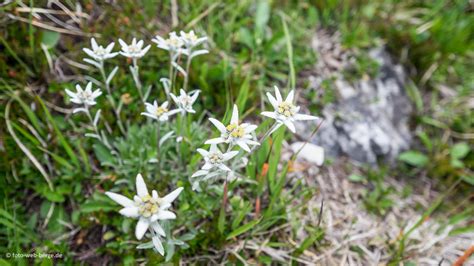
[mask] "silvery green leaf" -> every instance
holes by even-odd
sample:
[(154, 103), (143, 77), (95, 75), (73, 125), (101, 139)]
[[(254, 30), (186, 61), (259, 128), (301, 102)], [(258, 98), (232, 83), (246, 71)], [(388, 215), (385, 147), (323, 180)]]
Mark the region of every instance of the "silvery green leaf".
[(181, 237), (180, 235), (180, 239), (184, 242), (184, 241), (188, 241), (194, 239), (196, 235), (195, 233), (191, 232), (192, 233), (187, 233), (182, 235)]
[(148, 163), (158, 163), (158, 159), (156, 158), (151, 158), (153, 159), (150, 159), (149, 158)]
[(99, 135), (92, 133), (86, 133), (85, 136), (88, 137), (95, 138), (100, 140), (100, 139)]
[(185, 70), (175, 62), (172, 62), (172, 65), (181, 73), (185, 76), (187, 76), (187, 74)]
[(95, 127), (96, 125), (96, 128), (99, 121), (101, 112), (101, 109), (100, 109), (96, 112), (95, 117), (93, 123)]
[(146, 101), (150, 94), (151, 93), (152, 85), (149, 85), (146, 89), (144, 97), (144, 101)]
[(137, 246), (136, 248), (139, 249), (149, 249), (154, 247), (153, 242), (151, 241), (144, 243)]
[(107, 78), (106, 81), (107, 84), (110, 84), (111, 81), (115, 75), (119, 68), (118, 67), (117, 65), (111, 72)]
[(166, 250), (167, 252), (165, 260), (167, 262), (171, 260), (175, 252), (175, 248), (174, 245), (169, 244), (169, 241), (166, 246), (167, 247)]
[(97, 62), (91, 59), (87, 58), (83, 59), (83, 60), (88, 63), (93, 65), (98, 68), (102, 68), (101, 67), (100, 63)]
[(95, 85), (98, 86), (102, 86), (103, 84), (101, 82), (94, 78), (90, 76), (86, 75), (85, 78), (86, 80), (91, 82)]
[(198, 50), (191, 53), (190, 58), (194, 58), (193, 57), (205, 54), (209, 53), (208, 52), (208, 51), (204, 49), (200, 50)]
[(171, 138), (174, 133), (175, 132), (171, 131), (167, 133), (161, 137), (159, 142), (159, 146), (162, 146), (165, 141)]
[(73, 109), (73, 112), (74, 114), (80, 112), (87, 112), (87, 109), (85, 108), (77, 108)]
[(171, 239), (167, 242), (174, 245), (184, 245), (185, 243), (186, 242), (176, 239)]
[(162, 82), (165, 92), (168, 95), (170, 92), (171, 83), (170, 80), (167, 78), (162, 78), (161, 77), (160, 82)]
[(177, 58), (183, 53), (183, 49), (180, 49), (177, 54), (176, 52), (172, 57), (172, 62), (176, 62)]

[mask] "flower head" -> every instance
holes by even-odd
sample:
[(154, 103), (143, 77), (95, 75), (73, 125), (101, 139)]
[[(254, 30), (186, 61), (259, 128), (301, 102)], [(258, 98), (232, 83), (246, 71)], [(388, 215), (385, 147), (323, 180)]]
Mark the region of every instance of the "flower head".
[(207, 39), (207, 37), (202, 37), (198, 38), (195, 34), (193, 30), (191, 30), (191, 31), (187, 33), (183, 31), (180, 32), (180, 36), (182, 41), (186, 47), (188, 49), (196, 46), (206, 41)]
[(73, 92), (67, 89), (65, 90), (67, 94), (71, 97), (71, 102), (84, 105), (89, 106), (95, 105), (96, 103), (95, 99), (101, 95), (102, 93), (100, 89), (96, 89), (95, 91), (92, 91), (92, 84), (90, 81), (86, 86), (85, 90), (83, 90), (81, 86), (78, 84), (76, 86), (76, 92)]
[(144, 48), (143, 47), (144, 43), (143, 40), (141, 40), (137, 42), (136, 38), (133, 38), (132, 43), (129, 45), (126, 43), (121, 39), (119, 39), (119, 42), (121, 46), (122, 52), (121, 50), (120, 54), (126, 57), (133, 58), (140, 58), (144, 56), (148, 51), (150, 49), (151, 45), (149, 45)]
[(138, 174), (136, 178), (136, 183), (137, 195), (134, 196), (133, 200), (119, 194), (112, 192), (105, 192), (106, 195), (117, 203), (124, 207), (118, 212), (124, 216), (138, 219), (138, 221), (135, 232), (137, 239), (142, 239), (145, 234), (149, 229), (154, 237), (152, 238), (156, 249), (163, 255), (164, 254), (164, 250), (159, 239), (158, 235), (166, 236), (164, 230), (158, 222), (160, 220), (176, 219), (176, 215), (172, 212), (168, 210), (171, 206), (171, 204), (179, 195), (183, 189), (182, 187), (178, 188), (169, 194), (163, 197), (159, 197), (157, 191), (153, 190), (151, 196), (149, 193), (145, 183), (141, 174)]
[(146, 108), (146, 112), (142, 112), (141, 115), (144, 115), (152, 118), (157, 120), (161, 122), (169, 120), (169, 116), (170, 116), (179, 112), (180, 111), (176, 109), (170, 111), (168, 108), (168, 103), (166, 100), (160, 107), (158, 104), (156, 100), (152, 103), (154, 104), (146, 103), (145, 102)]
[(87, 48), (83, 48), (83, 51), (88, 55), (95, 60), (100, 62), (101, 61), (115, 57), (118, 53), (117, 52), (113, 53), (112, 54), (112, 50), (113, 48), (115, 43), (114, 42), (110, 43), (105, 49), (102, 45), (98, 45), (95, 39), (91, 37), (91, 47), (92, 49)]
[(210, 122), (214, 124), (221, 134), (221, 136), (217, 138), (211, 139), (206, 141), (205, 144), (210, 144), (229, 143), (233, 145), (237, 145), (241, 147), (244, 151), (250, 152), (250, 149), (248, 145), (260, 145), (258, 142), (253, 140), (253, 136), (250, 134), (258, 127), (252, 124), (244, 123), (239, 124), (239, 114), (238, 109), (236, 105), (234, 105), (231, 119), (230, 123), (226, 126), (218, 120), (209, 117)]
[(267, 92), (267, 96), (270, 102), (274, 109), (274, 112), (262, 112), (261, 114), (268, 117), (272, 118), (276, 120), (277, 124), (273, 131), (274, 131), (282, 125), (284, 124), (291, 132), (295, 133), (296, 129), (293, 123), (294, 121), (303, 120), (314, 120), (319, 119), (318, 117), (304, 114), (299, 114), (300, 107), (295, 105), (294, 104), (294, 90), (290, 91), (285, 100), (284, 101), (277, 86), (275, 86), (275, 97)]
[(162, 38), (162, 37), (157, 35), (152, 41), (156, 43), (158, 48), (159, 48), (170, 51), (171, 52), (176, 52), (180, 50), (184, 44), (182, 40), (176, 33), (177, 32), (170, 32), (169, 34), (169, 38), (167, 39)]
[[(203, 180), (206, 180), (215, 176), (219, 175), (223, 173), (229, 173), (233, 171), (224, 163), (235, 157), (239, 152), (237, 151), (231, 151), (224, 153), (220, 151), (216, 144), (212, 144), (208, 151), (201, 149), (196, 149), (204, 158), (204, 164), (201, 169), (195, 172), (190, 178), (198, 177)], [(193, 191), (199, 186), (199, 181), (195, 181), (193, 184)]]
[(188, 94), (182, 89), (180, 90), (180, 94), (181, 95), (177, 96), (172, 93), (170, 93), (170, 95), (173, 100), (176, 104), (181, 112), (184, 113), (188, 112), (189, 113), (195, 113), (195, 110), (193, 109), (193, 105), (197, 99), (198, 95), (199, 95), (200, 91), (198, 90), (193, 93)]

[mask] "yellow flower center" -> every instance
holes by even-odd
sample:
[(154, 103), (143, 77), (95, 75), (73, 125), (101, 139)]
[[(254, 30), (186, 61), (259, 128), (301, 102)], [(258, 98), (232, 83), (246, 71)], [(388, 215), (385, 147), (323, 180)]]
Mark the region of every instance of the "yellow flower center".
[(180, 40), (176, 38), (170, 38), (166, 40), (165, 40), (168, 45), (175, 47), (181, 46)]
[(186, 33), (184, 34), (184, 38), (189, 40), (189, 41), (193, 42), (197, 40), (197, 36), (194, 33), (190, 32), (191, 33)]
[(169, 111), (167, 110), (169, 109), (160, 106), (160, 107), (157, 108), (155, 114), (157, 115), (155, 116), (160, 116)]
[(139, 207), (139, 212), (142, 216), (147, 218), (151, 216), (159, 211), (159, 204), (157, 200), (153, 198), (149, 195), (145, 195), (147, 196), (142, 197), (142, 202), (140, 206)]
[(106, 54), (107, 53), (105, 49), (101, 46), (99, 47), (94, 51), (96, 55), (102, 56)]
[(90, 93), (86, 91), (81, 91), (83, 92), (79, 93), (79, 97), (85, 100), (90, 98), (92, 96), (91, 93)]
[(240, 138), (244, 136), (245, 135), (245, 131), (243, 127), (242, 127), (237, 124), (230, 124), (226, 127), (227, 133), (227, 134), (234, 138)]
[(137, 45), (130, 45), (128, 48), (129, 53), (138, 53), (140, 50)]
[(287, 117), (293, 116), (295, 113), (294, 108), (295, 110), (295, 106), (291, 103), (285, 102), (279, 103), (277, 111), (278, 113)]
[(223, 159), (223, 155), (220, 153), (211, 153), (209, 156), (209, 161), (213, 164), (218, 164), (222, 163)]

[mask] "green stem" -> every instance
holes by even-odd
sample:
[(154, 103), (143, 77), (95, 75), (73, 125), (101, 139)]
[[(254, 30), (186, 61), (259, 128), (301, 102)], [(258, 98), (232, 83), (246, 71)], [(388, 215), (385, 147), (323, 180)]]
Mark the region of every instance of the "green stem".
[(109, 97), (106, 97), (111, 105), (115, 115), (117, 119), (117, 123), (119, 127), (119, 129), (124, 136), (126, 135), (126, 132), (121, 119), (119, 110), (117, 108), (113, 97), (111, 91), (109, 82), (107, 81), (107, 77), (105, 73), (104, 66), (104, 62), (100, 60), (100, 65), (99, 69), (104, 83)]
[(191, 60), (190, 53), (191, 55), (191, 49), (189, 49), (189, 54), (187, 58), (186, 67), (186, 74), (183, 87), (184, 91), (187, 91), (187, 87), (188, 87), (190, 70)]
[(137, 88), (140, 97), (143, 103), (144, 102), (145, 102), (143, 94), (141, 81), (140, 81), (138, 73), (139, 69), (137, 62), (137, 58), (133, 58), (133, 67), (131, 72), (132, 72), (133, 79)]

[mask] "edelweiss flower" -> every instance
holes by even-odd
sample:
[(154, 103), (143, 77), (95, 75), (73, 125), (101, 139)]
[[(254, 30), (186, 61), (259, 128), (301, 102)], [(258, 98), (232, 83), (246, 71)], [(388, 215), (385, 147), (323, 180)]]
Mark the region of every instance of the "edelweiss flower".
[(184, 44), (182, 40), (176, 33), (177, 32), (170, 32), (169, 34), (169, 38), (167, 39), (162, 38), (162, 37), (157, 35), (152, 41), (156, 43), (158, 48), (159, 48), (170, 51), (171, 52), (176, 52), (180, 50), (183, 45)]
[(179, 112), (180, 111), (176, 109), (170, 111), (168, 108), (168, 102), (166, 101), (160, 106), (158, 106), (158, 104), (156, 100), (152, 103), (154, 104), (146, 103), (145, 102), (146, 108), (146, 112), (142, 112), (141, 115), (144, 115), (160, 121), (160, 122), (167, 121), (169, 117), (170, 116)]
[(302, 114), (298, 114), (300, 107), (294, 105), (294, 90), (290, 91), (285, 100), (283, 101), (282, 97), (279, 90), (277, 86), (275, 86), (275, 94), (276, 98), (267, 92), (267, 96), (269, 100), (275, 111), (271, 112), (262, 112), (261, 114), (268, 117), (275, 119), (278, 125), (272, 130), (274, 131), (284, 124), (291, 132), (295, 133), (296, 131), (293, 121), (304, 120), (314, 120), (319, 119), (318, 117), (309, 115)]
[(149, 45), (142, 49), (144, 42), (145, 41), (141, 40), (137, 42), (136, 38), (133, 38), (132, 43), (129, 45), (126, 43), (121, 39), (119, 39), (119, 42), (121, 46), (122, 52), (121, 50), (120, 54), (126, 57), (133, 58), (140, 58), (144, 56), (148, 51), (150, 49), (151, 45)]
[(83, 48), (83, 51), (86, 53), (95, 60), (98, 61), (103, 61), (114, 57), (118, 54), (117, 52), (113, 53), (111, 52), (114, 46), (114, 42), (110, 43), (105, 49), (102, 45), (99, 46), (94, 38), (91, 38), (91, 46), (92, 50), (88, 48)]
[(209, 118), (210, 122), (212, 122), (221, 133), (221, 137), (212, 139), (206, 141), (205, 144), (210, 144), (229, 143), (233, 145), (235, 144), (241, 147), (244, 151), (250, 152), (249, 144), (252, 145), (260, 145), (258, 142), (254, 141), (251, 134), (258, 126), (245, 123), (239, 124), (239, 118), (238, 109), (236, 105), (234, 105), (231, 119), (230, 124), (226, 126), (219, 121), (213, 118)]
[(195, 91), (194, 93), (186, 94), (186, 92), (182, 89), (180, 90), (180, 94), (181, 95), (177, 96), (172, 93), (170, 93), (170, 95), (174, 102), (175, 102), (179, 109), (183, 114), (187, 112), (191, 113), (195, 113), (195, 110), (193, 109), (193, 105), (197, 98), (200, 92), (199, 90)]
[(194, 173), (191, 177), (195, 177), (199, 176), (208, 175), (212, 171), (218, 171), (220, 170), (228, 172), (232, 170), (228, 167), (224, 163), (232, 158), (238, 154), (238, 151), (233, 151), (222, 153), (218, 148), (216, 144), (211, 144), (209, 152), (203, 149), (197, 149), (198, 152), (204, 157), (205, 163), (200, 170)]
[(147, 230), (151, 228), (152, 235), (155, 235), (152, 239), (155, 247), (162, 256), (165, 253), (159, 237), (155, 234), (166, 236), (164, 230), (158, 222), (158, 220), (176, 219), (176, 215), (172, 212), (168, 211), (168, 208), (171, 207), (171, 203), (179, 196), (183, 189), (182, 187), (178, 188), (169, 194), (162, 198), (159, 197), (157, 192), (153, 189), (151, 197), (148, 191), (146, 185), (140, 173), (136, 178), (136, 184), (137, 194), (132, 200), (122, 195), (112, 192), (106, 192), (105, 194), (117, 203), (123, 206), (119, 213), (127, 217), (138, 218), (139, 220), (136, 227), (135, 234), (138, 240), (142, 239)]
[(224, 176), (227, 178), (233, 176), (232, 170), (227, 166), (224, 163), (237, 155), (239, 151), (233, 151), (222, 153), (218, 148), (216, 144), (211, 144), (209, 152), (200, 148), (196, 150), (204, 157), (205, 163), (200, 170), (196, 171), (190, 178), (197, 178), (191, 181), (193, 190), (199, 190), (199, 184), (201, 181), (205, 181), (215, 177)]
[(184, 44), (188, 49), (196, 46), (202, 43), (207, 40), (207, 37), (204, 37), (198, 38), (195, 34), (193, 30), (192, 30), (188, 33), (187, 33), (183, 31), (180, 32), (180, 36), (182, 41)]
[(78, 104), (82, 104), (87, 106), (91, 106), (96, 104), (96, 103), (95, 99), (102, 94), (101, 90), (99, 89), (94, 90), (96, 91), (92, 91), (92, 84), (90, 81), (86, 86), (85, 90), (83, 90), (81, 86), (78, 84), (76, 86), (76, 90), (77, 92), (75, 93), (67, 89), (65, 90), (67, 94), (71, 97), (71, 102)]

